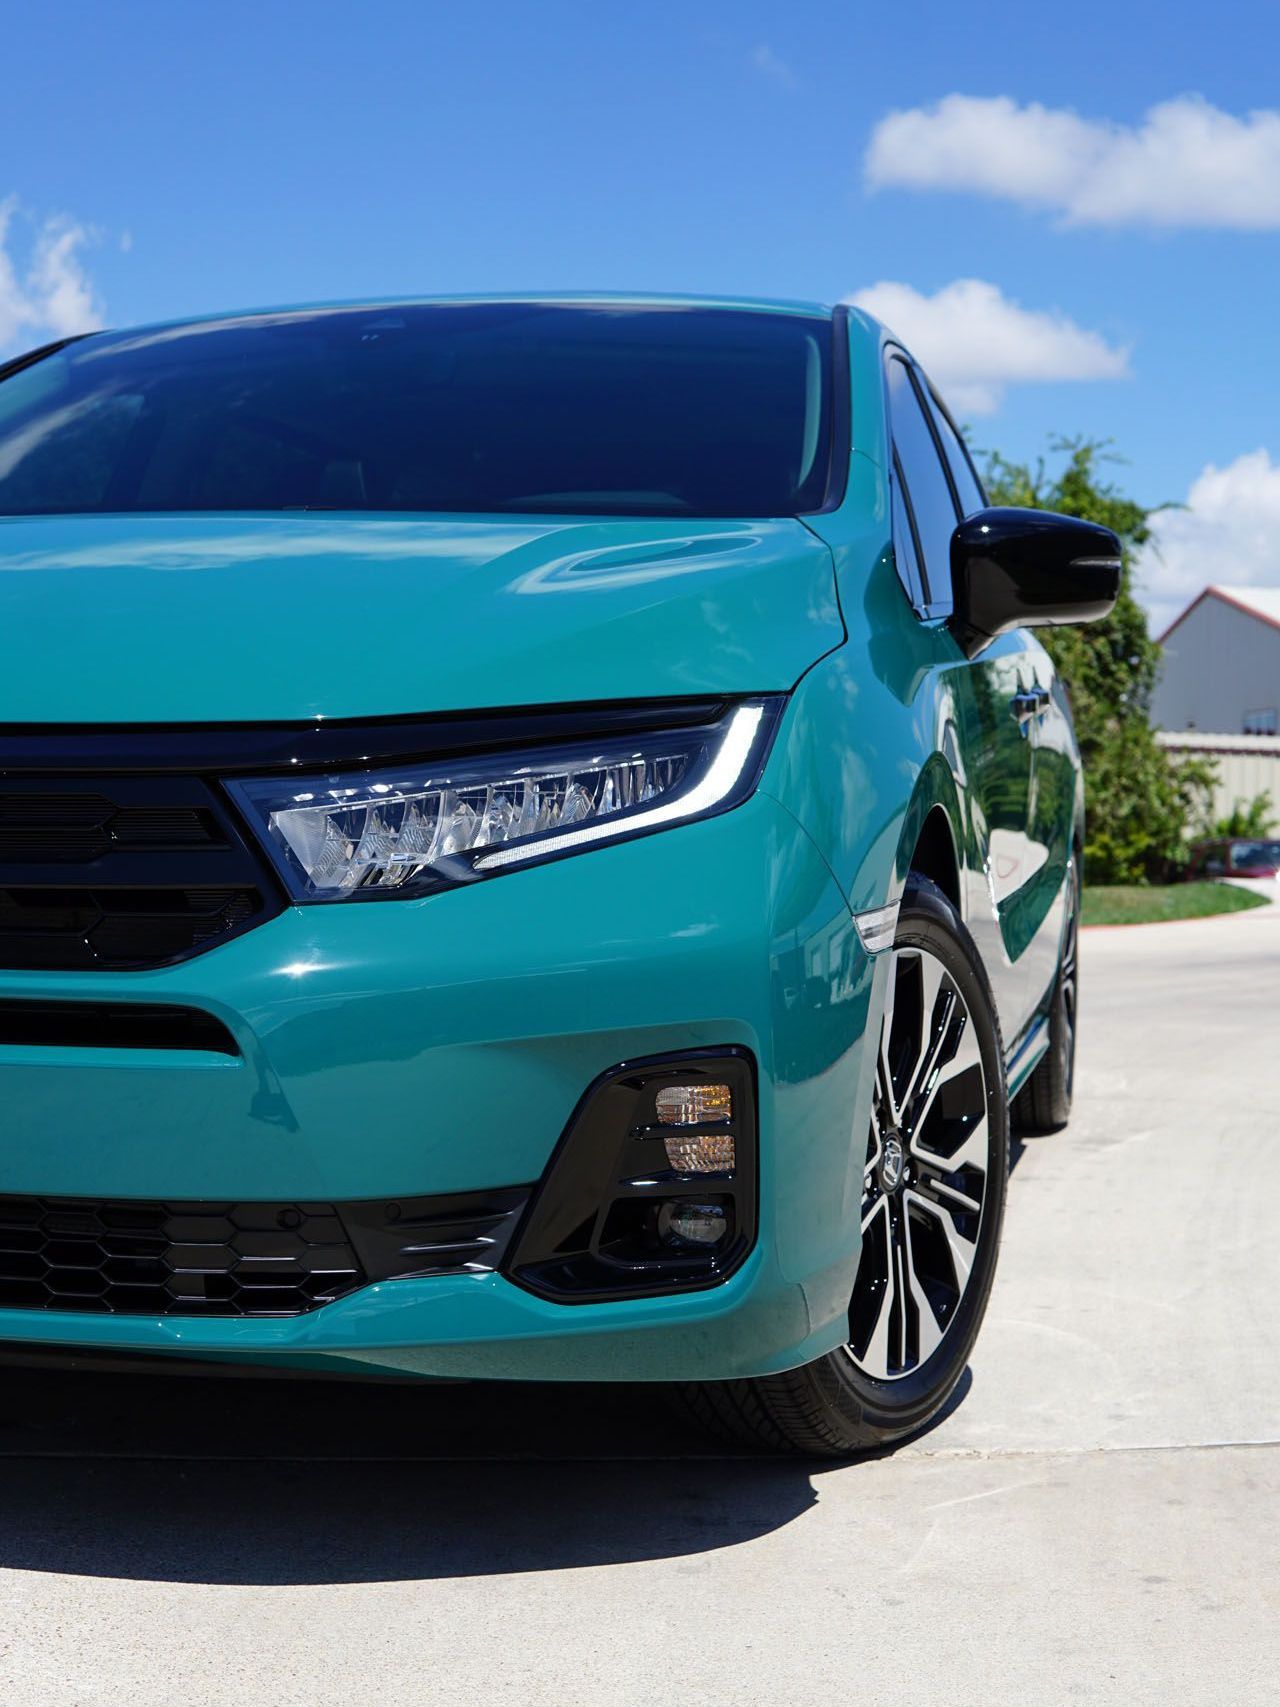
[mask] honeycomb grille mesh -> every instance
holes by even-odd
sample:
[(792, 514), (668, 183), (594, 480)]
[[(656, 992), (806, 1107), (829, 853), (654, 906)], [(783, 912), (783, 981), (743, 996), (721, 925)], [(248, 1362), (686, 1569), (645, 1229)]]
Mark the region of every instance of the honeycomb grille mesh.
[(294, 1316), (328, 1303), (364, 1284), (366, 1278), (334, 1206), (322, 1204), (267, 1204), (110, 1202), (22, 1196), (0, 1198), (0, 1307), (133, 1315)]

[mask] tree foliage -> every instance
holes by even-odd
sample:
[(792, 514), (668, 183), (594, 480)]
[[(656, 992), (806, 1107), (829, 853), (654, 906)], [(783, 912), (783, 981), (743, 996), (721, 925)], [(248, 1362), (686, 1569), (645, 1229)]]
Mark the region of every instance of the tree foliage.
[(1275, 825), (1271, 796), (1264, 790), (1247, 802), (1237, 798), (1230, 812), (1225, 816), (1209, 821), (1205, 827), (1209, 838), (1243, 838), (1266, 839)]
[(1149, 536), (1149, 513), (1106, 476), (1107, 445), (1087, 440), (1056, 441), (1050, 450), (1062, 463), (1051, 476), (1042, 460), (1032, 468), (991, 454), (986, 465), (986, 483), (991, 503), (1053, 510), (1101, 523), (1119, 535), (1125, 552), (1121, 588), (1114, 611), (1104, 621), (1080, 627), (1039, 631), (1071, 696), (1086, 778), (1085, 876), (1092, 883), (1141, 883), (1159, 879), (1184, 860), (1186, 827), (1203, 815), (1215, 768), (1210, 761), (1170, 755), (1156, 743), (1148, 719), (1161, 656), (1133, 592), (1133, 555)]

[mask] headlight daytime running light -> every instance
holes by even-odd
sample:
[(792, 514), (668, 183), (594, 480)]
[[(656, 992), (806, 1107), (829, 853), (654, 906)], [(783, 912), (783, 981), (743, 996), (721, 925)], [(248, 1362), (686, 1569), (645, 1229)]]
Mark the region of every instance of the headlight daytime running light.
[(312, 901), (405, 897), (485, 877), (726, 810), (752, 792), (767, 754), (781, 702), (774, 698), (738, 703), (716, 724), (609, 736), (529, 750), (438, 761), (418, 760), (355, 774), (304, 776), (297, 774), (230, 781), (227, 787), (262, 839), (295, 900)]

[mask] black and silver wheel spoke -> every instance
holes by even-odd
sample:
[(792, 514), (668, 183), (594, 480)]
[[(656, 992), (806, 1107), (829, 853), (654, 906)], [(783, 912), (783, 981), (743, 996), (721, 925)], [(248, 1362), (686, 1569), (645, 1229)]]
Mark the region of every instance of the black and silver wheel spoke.
[(864, 1170), (862, 1213), (863, 1248), (851, 1304), (849, 1354), (865, 1375), (893, 1381), (911, 1373), (934, 1355), (954, 1320), (974, 1266), (986, 1187), (989, 1142), (985, 1077), (977, 1037), (961, 992), (941, 961), (922, 949), (893, 950)]
[(903, 1101), (904, 1111), (933, 1084), (938, 1065), (948, 1044), (959, 998), (954, 986), (946, 979), (942, 964), (931, 956), (919, 955), (919, 988), (917, 994), (920, 1016), (920, 1040), (919, 1051)]
[(962, 1223), (968, 1216), (959, 1206), (948, 1202), (942, 1197), (909, 1191), (906, 1195), (908, 1207), (920, 1210), (926, 1220), (931, 1222), (941, 1231), (951, 1264), (951, 1282), (958, 1298), (963, 1292), (968, 1281), (977, 1247), (976, 1224), (971, 1238), (962, 1231)]
[(889, 975), (877, 1066), (877, 1094), (882, 1121), (896, 1127), (899, 1116), (898, 1100), (890, 1054), (890, 1047), (893, 1034), (896, 999), (896, 967), (891, 965)]
[(915, 1362), (922, 1363), (930, 1356), (940, 1343), (945, 1331), (946, 1321), (940, 1319), (932, 1297), (926, 1289), (924, 1280), (917, 1263), (916, 1240), (913, 1236), (912, 1218), (909, 1213), (904, 1215), (905, 1239), (908, 1278), (914, 1304), (916, 1321), (915, 1338)]

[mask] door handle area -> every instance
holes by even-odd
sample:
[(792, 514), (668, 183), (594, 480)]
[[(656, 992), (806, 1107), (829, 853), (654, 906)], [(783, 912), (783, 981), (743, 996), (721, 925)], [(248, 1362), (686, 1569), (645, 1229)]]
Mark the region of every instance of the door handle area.
[(1032, 719), (1041, 715), (1049, 708), (1051, 696), (1047, 690), (1037, 686), (1029, 690), (1020, 691), (1011, 698), (1010, 707), (1013, 717), (1024, 730)]

